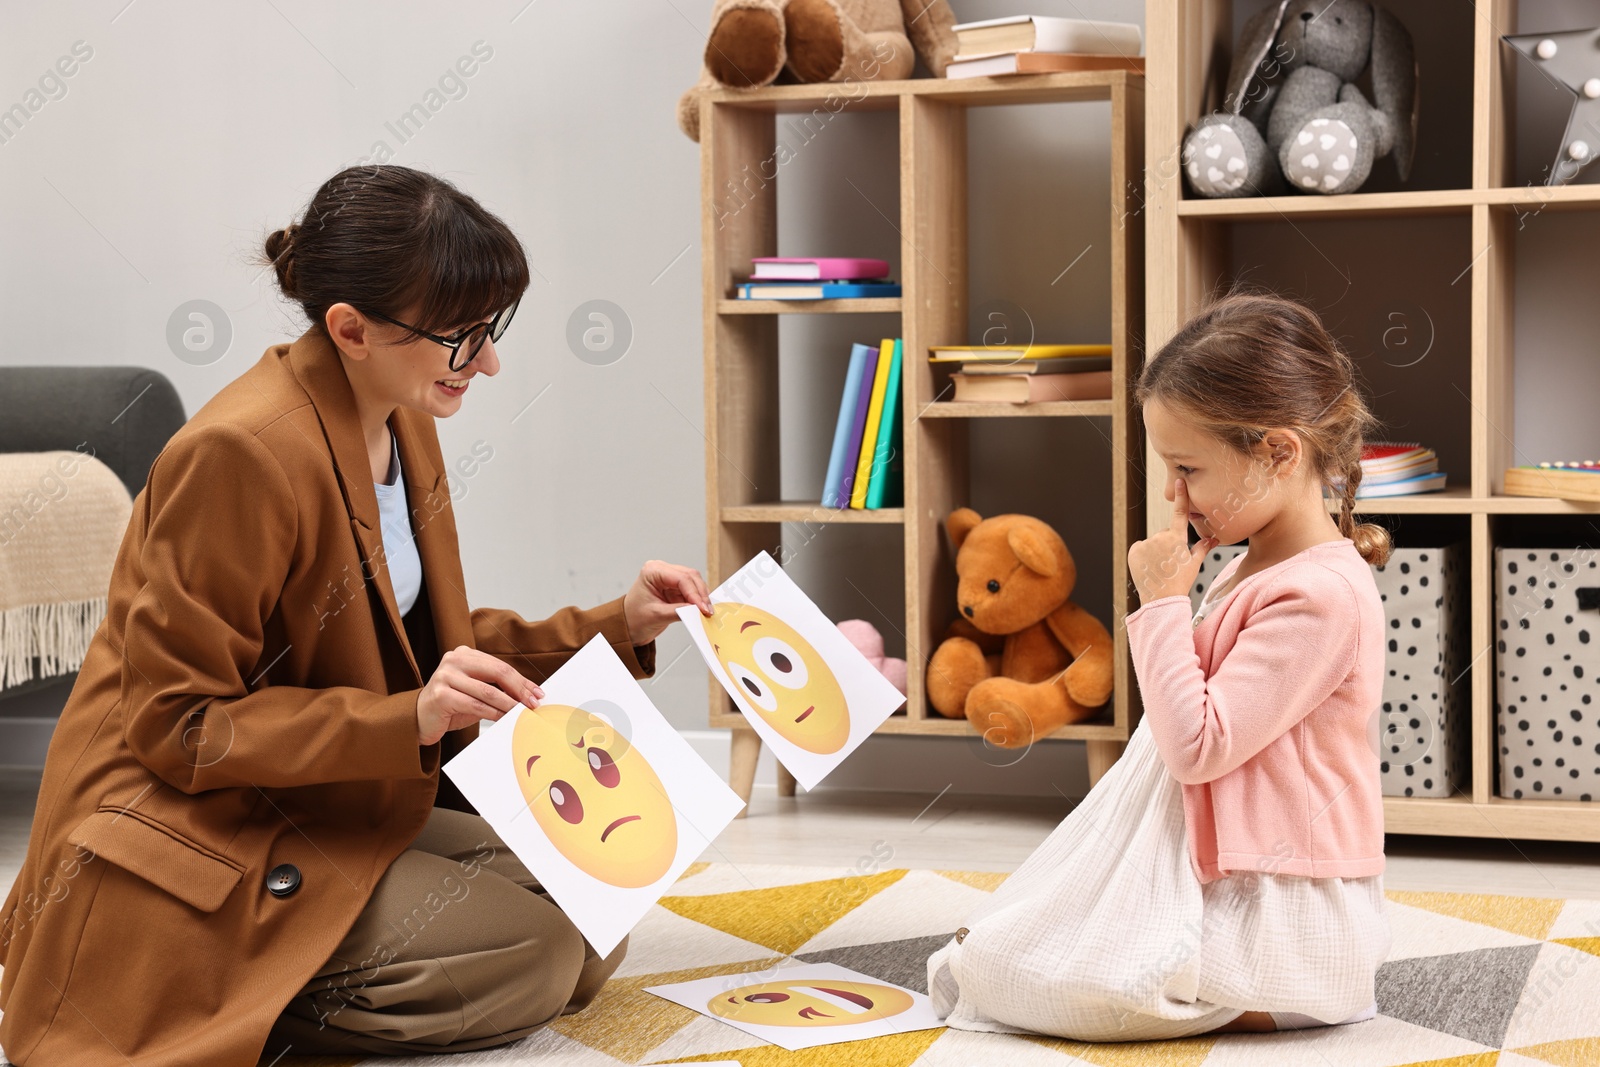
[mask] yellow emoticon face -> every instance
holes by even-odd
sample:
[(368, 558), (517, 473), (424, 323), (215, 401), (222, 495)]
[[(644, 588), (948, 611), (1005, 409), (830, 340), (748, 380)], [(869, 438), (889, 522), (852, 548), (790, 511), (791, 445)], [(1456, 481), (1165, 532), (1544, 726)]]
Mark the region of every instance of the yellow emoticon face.
[(708, 1002), (708, 1009), (715, 1015), (753, 1025), (813, 1027), (836, 1026), (878, 1021), (901, 1013), (913, 1006), (913, 997), (903, 989), (871, 983), (822, 979), (816, 982), (772, 982), (745, 986), (728, 993), (719, 993)]
[(850, 734), (848, 710), (841, 686), (824, 660), (798, 632), (772, 614), (751, 605), (727, 602), (715, 604), (712, 617), (699, 616), (714, 654), (747, 703), (755, 707), (783, 738), (807, 751), (820, 754), (834, 753), (843, 747)]
[(523, 711), (515, 724), (512, 745), (516, 776), (526, 802), (540, 827), (563, 856), (594, 878), (617, 887), (636, 888), (653, 884), (667, 872), (678, 850), (675, 814), (661, 780), (640, 751), (602, 717), (567, 705), (545, 705)]

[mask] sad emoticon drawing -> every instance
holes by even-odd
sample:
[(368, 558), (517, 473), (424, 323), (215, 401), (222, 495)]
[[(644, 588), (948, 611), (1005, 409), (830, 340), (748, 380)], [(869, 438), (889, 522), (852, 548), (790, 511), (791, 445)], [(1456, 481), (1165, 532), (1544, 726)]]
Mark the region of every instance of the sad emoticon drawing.
[(511, 747), (515, 771), (525, 801), (542, 831), (566, 859), (594, 878), (620, 888), (637, 888), (653, 884), (667, 872), (677, 853), (678, 831), (674, 810), (662, 782), (644, 756), (611, 722), (589, 710), (553, 704), (524, 710), (515, 723)]
[(812, 645), (787, 623), (766, 611), (748, 604), (724, 602), (715, 604), (712, 617), (699, 617), (715, 657), (741, 694), (785, 740), (811, 753), (827, 754), (839, 751), (850, 737), (850, 721), (844, 693), (831, 669)]

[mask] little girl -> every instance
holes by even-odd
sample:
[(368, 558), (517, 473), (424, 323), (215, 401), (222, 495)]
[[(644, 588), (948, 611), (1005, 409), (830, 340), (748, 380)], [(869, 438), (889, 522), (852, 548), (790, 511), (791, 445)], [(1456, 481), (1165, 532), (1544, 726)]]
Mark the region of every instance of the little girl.
[[(1374, 977), (1392, 945), (1382, 885), (1384, 834), (1378, 756), (1367, 737), (1380, 704), (1386, 649), (1385, 614), (1369, 565), (1388, 560), (1388, 532), (1352, 517), (1364, 433), (1376, 423), (1356, 388), (1352, 364), (1310, 309), (1279, 297), (1234, 292), (1192, 319), (1143, 369), (1136, 392), (1153, 450), (1164, 461), (1173, 525), (1132, 546), (1127, 560), (1142, 605), (1124, 620), (1145, 711), (1121, 758), (1056, 829), (929, 962), (929, 994), (950, 1027), (1046, 1034), (1086, 1041), (1150, 1040), (1352, 1023), (1375, 1016)], [(1249, 548), (1223, 568), (1192, 617), (1189, 596), (1206, 551), (1248, 539)], [(1324, 487), (1341, 495), (1337, 526), (1328, 513)], [(1201, 539), (1187, 546), (1191, 522)]]

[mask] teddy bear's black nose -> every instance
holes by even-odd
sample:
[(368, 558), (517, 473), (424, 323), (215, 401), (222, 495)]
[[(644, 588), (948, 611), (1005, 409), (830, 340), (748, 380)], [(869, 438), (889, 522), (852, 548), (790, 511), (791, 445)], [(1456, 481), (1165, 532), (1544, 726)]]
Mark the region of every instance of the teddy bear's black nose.
[(1308, 22), (1312, 20), (1314, 16), (1311, 12), (1305, 10), (1301, 15), (1302, 20)]
[(963, 613), (968, 617), (972, 617), (974, 614), (974, 610), (972, 606), (968, 605), (963, 607)]

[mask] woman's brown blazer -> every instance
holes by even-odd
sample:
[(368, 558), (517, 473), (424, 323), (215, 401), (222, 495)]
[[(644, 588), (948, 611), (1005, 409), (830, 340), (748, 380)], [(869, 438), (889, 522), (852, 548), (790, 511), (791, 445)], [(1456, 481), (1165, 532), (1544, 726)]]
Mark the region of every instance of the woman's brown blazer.
[(507, 610), (468, 607), (444, 460), (432, 416), (402, 407), (393, 416), (425, 591), (402, 620), (384, 561), (378, 505), (350, 385), (332, 343), (315, 330), (277, 347), (203, 406), (158, 455), (134, 507), (109, 586), (108, 608), (50, 743), (24, 866), (0, 912), (0, 1047), (22, 1067), (248, 1067), (255, 1064), (278, 1012), (326, 961), (366, 904), (376, 882), (423, 827), (440, 789), (440, 766), (477, 735), (477, 724), (419, 745), (416, 700), (440, 652), (464, 644), (488, 652), (540, 682), (596, 633), (602, 633), (637, 678), (653, 673), (655, 645), (633, 646), (619, 599), (587, 611), (569, 607), (538, 623)]

